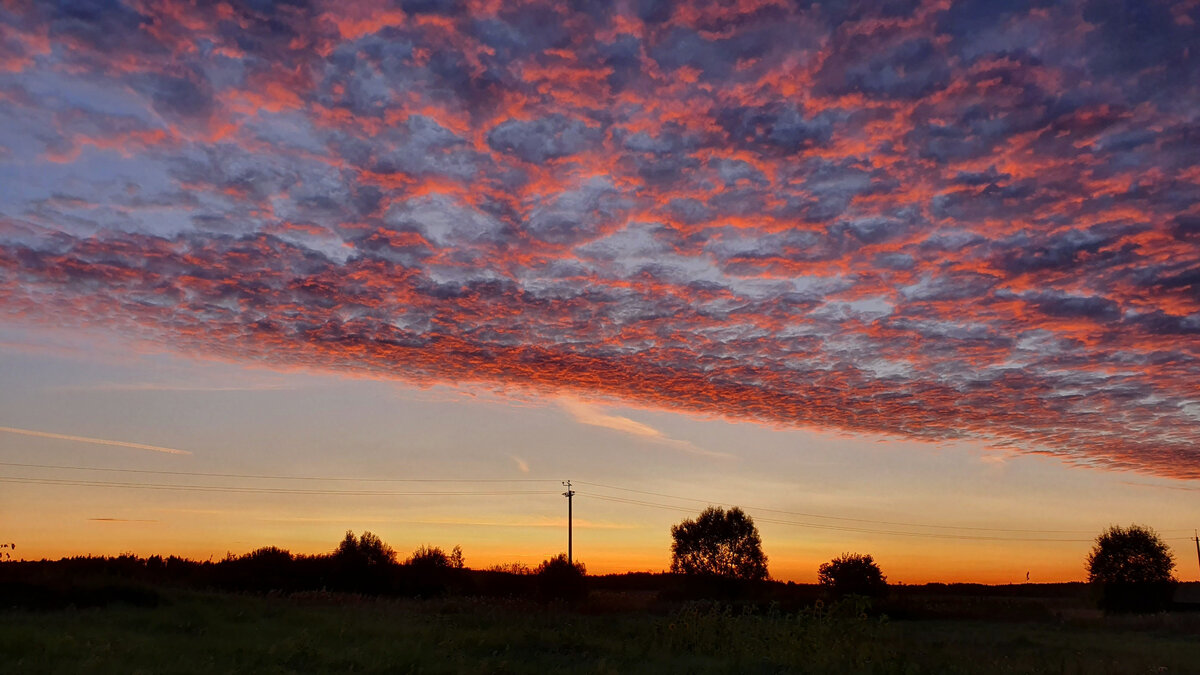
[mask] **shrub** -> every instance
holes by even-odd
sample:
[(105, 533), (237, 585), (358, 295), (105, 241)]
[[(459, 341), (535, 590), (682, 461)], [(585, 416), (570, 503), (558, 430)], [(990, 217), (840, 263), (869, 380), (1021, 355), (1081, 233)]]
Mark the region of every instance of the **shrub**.
[(449, 557), (444, 550), (439, 547), (422, 545), (417, 548), (404, 564), (412, 568), (431, 569), (431, 570), (451, 568), (451, 562)]
[(423, 545), (417, 548), (404, 564), (404, 575), (406, 590), (409, 594), (426, 597), (444, 595), (457, 580), (463, 582), (464, 566), (462, 548), (456, 545), (449, 555), (441, 547)]
[(475, 583), (474, 592), (484, 596), (503, 597), (534, 597), (537, 593), (537, 578), (529, 567), (522, 563), (507, 563), (494, 565), (485, 570), (473, 573), (472, 577)]
[(559, 555), (544, 561), (536, 568), (535, 573), (537, 580), (538, 594), (544, 600), (554, 600), (577, 601), (584, 599), (587, 595), (586, 576), (586, 569), (583, 563), (570, 563), (564, 553)]
[(528, 575), (533, 573), (533, 570), (526, 564), (519, 562), (514, 562), (510, 563), (505, 563), (495, 564), (485, 570), (489, 572), (502, 573), (516, 575)]
[(878, 598), (887, 595), (886, 578), (871, 556), (853, 553), (845, 553), (818, 567), (818, 582), (836, 599), (854, 595)]
[[(293, 564), (293, 555), (288, 551), (271, 546), (261, 548), (236, 558), (230, 556), (218, 564), (218, 573), (224, 585), (229, 588), (247, 591), (293, 590), (297, 587)], [(165, 567), (165, 563), (159, 559), (158, 563)]]

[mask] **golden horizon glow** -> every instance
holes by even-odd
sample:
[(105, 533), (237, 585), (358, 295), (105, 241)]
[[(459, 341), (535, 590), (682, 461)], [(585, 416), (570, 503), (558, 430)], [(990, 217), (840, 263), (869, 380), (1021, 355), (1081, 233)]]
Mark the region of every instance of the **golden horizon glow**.
[(1194, 0), (1022, 3), (928, 0), (876, 2), (555, 2), (316, 0), (296, 2), (64, 1), (5, 3), (0, 12), (0, 426), (0, 536), (30, 555), (128, 551), (220, 555), (272, 544), (310, 553), (335, 545), (344, 530), (371, 527), (400, 551), (422, 543), (464, 546), (470, 560), (537, 562), (563, 549), (561, 480), (576, 480), (577, 554), (598, 572), (666, 566), (670, 525), (710, 504), (740, 505), (756, 519), (776, 576), (811, 580), (818, 564), (844, 552), (872, 553), (894, 581), (1075, 580), (1091, 539), (1110, 524), (1148, 524), (1175, 546), (1183, 578), (1196, 574), (1184, 545), (1200, 520), (1200, 159), (1195, 149), (1200, 95), (1200, 4)]

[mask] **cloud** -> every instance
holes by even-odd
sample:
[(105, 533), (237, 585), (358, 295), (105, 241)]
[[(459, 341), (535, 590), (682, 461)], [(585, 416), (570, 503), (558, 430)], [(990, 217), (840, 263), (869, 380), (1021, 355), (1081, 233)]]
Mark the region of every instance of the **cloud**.
[[(5, 321), (107, 330), (180, 350), (284, 369), (305, 367), (429, 384), (468, 382), (541, 395), (587, 397), (786, 426), (814, 426), (936, 440), (970, 438), (1088, 466), (1187, 479), (1200, 478), (1194, 382), (1200, 374), (1200, 167), (1197, 163), (1197, 6), (1162, 1), (956, 2), (945, 7), (909, 0), (866, 3), (464, 3), (418, 0), (389, 6), (230, 2), (222, 17), (186, 3), (24, 3), (0, 15), (0, 311)], [(609, 419), (627, 434), (666, 446), (671, 442)]]
[(525, 226), (525, 231), (543, 241), (554, 244), (576, 244), (593, 237), (616, 224), (631, 205), (619, 192), (609, 179), (595, 176), (579, 186), (562, 191), (550, 199), (534, 207)]
[(829, 112), (807, 115), (793, 104), (770, 104), (757, 107), (733, 107), (719, 112), (715, 119), (727, 132), (729, 142), (749, 149), (776, 154), (792, 154), (826, 143), (832, 138), (835, 116)]
[(689, 441), (670, 438), (657, 429), (626, 417), (606, 413), (596, 406), (572, 398), (560, 398), (558, 404), (572, 416), (575, 421), (582, 424), (604, 428), (627, 434), (652, 443), (694, 454), (718, 458), (731, 458), (728, 454), (710, 451), (699, 447)]
[(187, 384), (163, 382), (101, 382), (101, 383), (78, 385), (58, 385), (46, 387), (47, 391), (70, 392), (237, 392), (260, 391), (279, 391), (293, 389), (293, 386), (278, 382), (265, 382), (242, 384)]
[(527, 474), (531, 471), (527, 461), (515, 455), (511, 455), (510, 457), (513, 461), (520, 472)]
[(76, 442), (144, 450), (169, 454), (184, 455), (191, 455), (190, 451), (144, 444), (77, 436), (40, 431), (0, 426), (0, 432), (50, 439)]
[(158, 523), (158, 520), (146, 519), (131, 519), (123, 518), (101, 517), (88, 518), (88, 520), (93, 522), (114, 523)]
[(578, 120), (573, 120), (560, 115), (552, 115), (545, 118), (533, 120), (508, 120), (498, 125), (490, 131), (487, 138), (489, 146), (497, 151), (514, 155), (524, 161), (536, 164), (542, 164), (551, 159), (558, 159), (576, 154), (598, 141), (601, 135), (599, 131)]
[(833, 52), (826, 60), (818, 77), (822, 90), (836, 94), (864, 93), (888, 99), (897, 98), (914, 98), (928, 95), (948, 85), (951, 73), (947, 60), (928, 38), (913, 38), (902, 41), (880, 50), (881, 37), (874, 34), (869, 40), (860, 35), (848, 35), (844, 41), (838, 41)]

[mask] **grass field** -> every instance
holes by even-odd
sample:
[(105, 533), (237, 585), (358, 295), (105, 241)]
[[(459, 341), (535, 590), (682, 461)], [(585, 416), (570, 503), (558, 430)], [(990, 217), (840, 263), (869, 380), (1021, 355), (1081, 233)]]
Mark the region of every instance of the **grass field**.
[(167, 590), (157, 607), (135, 607), (119, 604), (101, 608), (40, 611), (0, 610), (0, 673), (211, 673), (215, 672), (582, 673), (1200, 673), (1200, 614), (1183, 614), (1142, 617), (1089, 617), (1033, 621), (897, 620), (866, 616), (850, 605), (791, 613), (738, 611), (726, 606), (698, 603), (650, 609), (636, 594), (595, 592), (589, 601), (575, 609), (499, 599), (381, 600), (322, 594), (272, 597)]

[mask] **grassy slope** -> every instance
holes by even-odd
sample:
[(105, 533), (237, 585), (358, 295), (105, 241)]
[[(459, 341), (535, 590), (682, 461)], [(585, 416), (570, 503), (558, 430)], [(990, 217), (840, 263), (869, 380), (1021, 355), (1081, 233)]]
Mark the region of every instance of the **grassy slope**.
[(122, 607), (38, 612), (0, 611), (0, 673), (399, 672), (755, 673), (793, 672), (884, 673), (1175, 673), (1200, 672), (1200, 617), (1182, 615), (1140, 619), (1098, 619), (1082, 622), (883, 621), (847, 615), (750, 616), (692, 605), (665, 615), (630, 610), (593, 613), (496, 600), (346, 601), (328, 597), (292, 599), (178, 592), (158, 608)]

